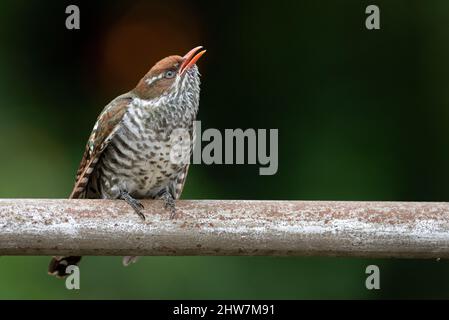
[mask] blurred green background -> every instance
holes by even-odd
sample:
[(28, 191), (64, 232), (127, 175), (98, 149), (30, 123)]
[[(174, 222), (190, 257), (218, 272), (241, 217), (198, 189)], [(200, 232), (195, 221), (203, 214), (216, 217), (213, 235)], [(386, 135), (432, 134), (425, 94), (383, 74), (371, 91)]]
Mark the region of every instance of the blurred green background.
[[(65, 198), (70, 193), (78, 164), (87, 138), (99, 112), (114, 97), (131, 89), (156, 61), (169, 54), (182, 54), (196, 45), (204, 45), (209, 51), (199, 65), (203, 78), (199, 118), (204, 128), (279, 128), (279, 172), (273, 176), (259, 176), (257, 166), (193, 165), (182, 198), (197, 199), (264, 199), (449, 201), (449, 2), (408, 0), (362, 1), (358, 0), (256, 1), (45, 1), (0, 1), (0, 198)], [(154, 298), (264, 298), (268, 299), (323, 298), (449, 298), (449, 261), (325, 258), (225, 257), (146, 257), (130, 268), (122, 268), (120, 257), (87, 257), (82, 262), (81, 291), (67, 291), (63, 281), (46, 276), (48, 257), (0, 257), (0, 298)], [(365, 290), (365, 267), (376, 263), (381, 269), (381, 291)], [(369, 31), (365, 28), (365, 7), (376, 3), (381, 9), (381, 30)], [(78, 4), (81, 12), (81, 30), (67, 30), (65, 9), (68, 4)]]

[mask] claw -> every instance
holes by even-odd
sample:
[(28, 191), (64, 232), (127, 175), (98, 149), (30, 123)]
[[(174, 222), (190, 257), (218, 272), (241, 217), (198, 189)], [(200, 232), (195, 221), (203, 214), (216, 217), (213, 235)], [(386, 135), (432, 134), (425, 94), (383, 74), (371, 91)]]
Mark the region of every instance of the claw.
[(136, 207), (140, 208), (138, 209), (143, 209), (144, 207), (140, 201), (136, 199), (133, 199), (133, 201)]
[(136, 200), (136, 205), (139, 209), (143, 210), (144, 208), (143, 204), (139, 201)]
[(132, 204), (130, 203), (134, 210), (144, 222), (145, 220), (145, 215), (140, 211), (144, 209), (144, 206), (138, 201), (134, 199), (135, 201), (136, 202)]
[(127, 192), (121, 191), (120, 196), (120, 197), (124, 200), (130, 205), (143, 221), (145, 221), (145, 216), (141, 211), (142, 209), (143, 211), (144, 207), (142, 203), (136, 199), (135, 199), (132, 197)]
[(174, 199), (173, 201), (169, 201), (165, 203), (165, 208), (166, 210), (170, 210), (170, 219), (174, 219), (176, 215), (176, 209)]
[(175, 208), (174, 208), (171, 210), (170, 219), (175, 219), (177, 213)]
[(161, 196), (160, 198), (163, 200), (164, 200), (164, 207), (165, 209), (170, 211), (170, 219), (174, 219), (176, 215), (176, 210), (175, 201), (172, 195), (168, 192), (164, 192)]
[(135, 210), (135, 211), (144, 222), (146, 220), (145, 216), (141, 211), (137, 210)]

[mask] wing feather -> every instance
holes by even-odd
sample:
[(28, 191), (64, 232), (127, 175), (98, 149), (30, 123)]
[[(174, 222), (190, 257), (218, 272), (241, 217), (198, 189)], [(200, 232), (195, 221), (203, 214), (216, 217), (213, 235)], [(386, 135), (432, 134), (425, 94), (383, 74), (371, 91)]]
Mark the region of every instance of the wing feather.
[(182, 193), (184, 187), (188, 172), (189, 168), (189, 165), (186, 165), (185, 167), (178, 175), (173, 181), (169, 187), (170, 191), (172, 195), (175, 200), (179, 199)]
[[(187, 177), (190, 164), (187, 164), (174, 180), (169, 187), (170, 191), (171, 192), (174, 199), (179, 199), (182, 193), (186, 180)], [(196, 138), (197, 134), (196, 132), (196, 128), (194, 124), (193, 123), (190, 132), (192, 138), (191, 143), (191, 153), (193, 152), (195, 145)]]
[(85, 191), (91, 175), (102, 153), (108, 145), (118, 129), (121, 122), (132, 100), (132, 97), (129, 93), (116, 98), (105, 107), (99, 116), (86, 145), (85, 150), (76, 175), (75, 184), (72, 192), (70, 196), (71, 199), (84, 197)]

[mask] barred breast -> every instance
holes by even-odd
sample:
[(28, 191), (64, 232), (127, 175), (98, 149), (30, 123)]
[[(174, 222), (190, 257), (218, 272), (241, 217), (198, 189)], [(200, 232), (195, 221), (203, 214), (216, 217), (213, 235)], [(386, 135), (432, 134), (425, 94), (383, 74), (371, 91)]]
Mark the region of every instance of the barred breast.
[[(173, 132), (182, 127), (189, 131), (194, 121), (177, 121), (177, 126), (167, 124), (170, 115), (165, 113), (159, 114), (138, 104), (133, 104), (125, 116), (121, 127), (117, 132), (100, 159), (97, 171), (99, 190), (102, 198), (117, 198), (121, 190), (125, 190), (133, 197), (137, 199), (153, 198), (177, 179), (178, 175), (182, 174), (187, 164), (179, 161), (174, 156), (173, 143), (180, 143), (173, 140), (179, 137)], [(189, 141), (185, 139), (184, 147), (189, 147)]]

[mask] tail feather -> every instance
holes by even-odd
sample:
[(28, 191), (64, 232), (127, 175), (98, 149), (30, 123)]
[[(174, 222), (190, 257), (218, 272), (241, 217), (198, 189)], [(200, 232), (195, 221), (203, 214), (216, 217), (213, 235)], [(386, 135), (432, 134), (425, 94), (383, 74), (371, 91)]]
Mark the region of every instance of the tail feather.
[(122, 262), (125, 267), (130, 265), (131, 264), (135, 263), (140, 257), (136, 256), (127, 256), (123, 257), (123, 258)]
[(59, 278), (62, 278), (67, 276), (66, 272), (66, 268), (70, 265), (78, 265), (81, 259), (81, 256), (54, 256), (50, 262), (48, 269), (48, 273), (49, 275), (53, 275)]

